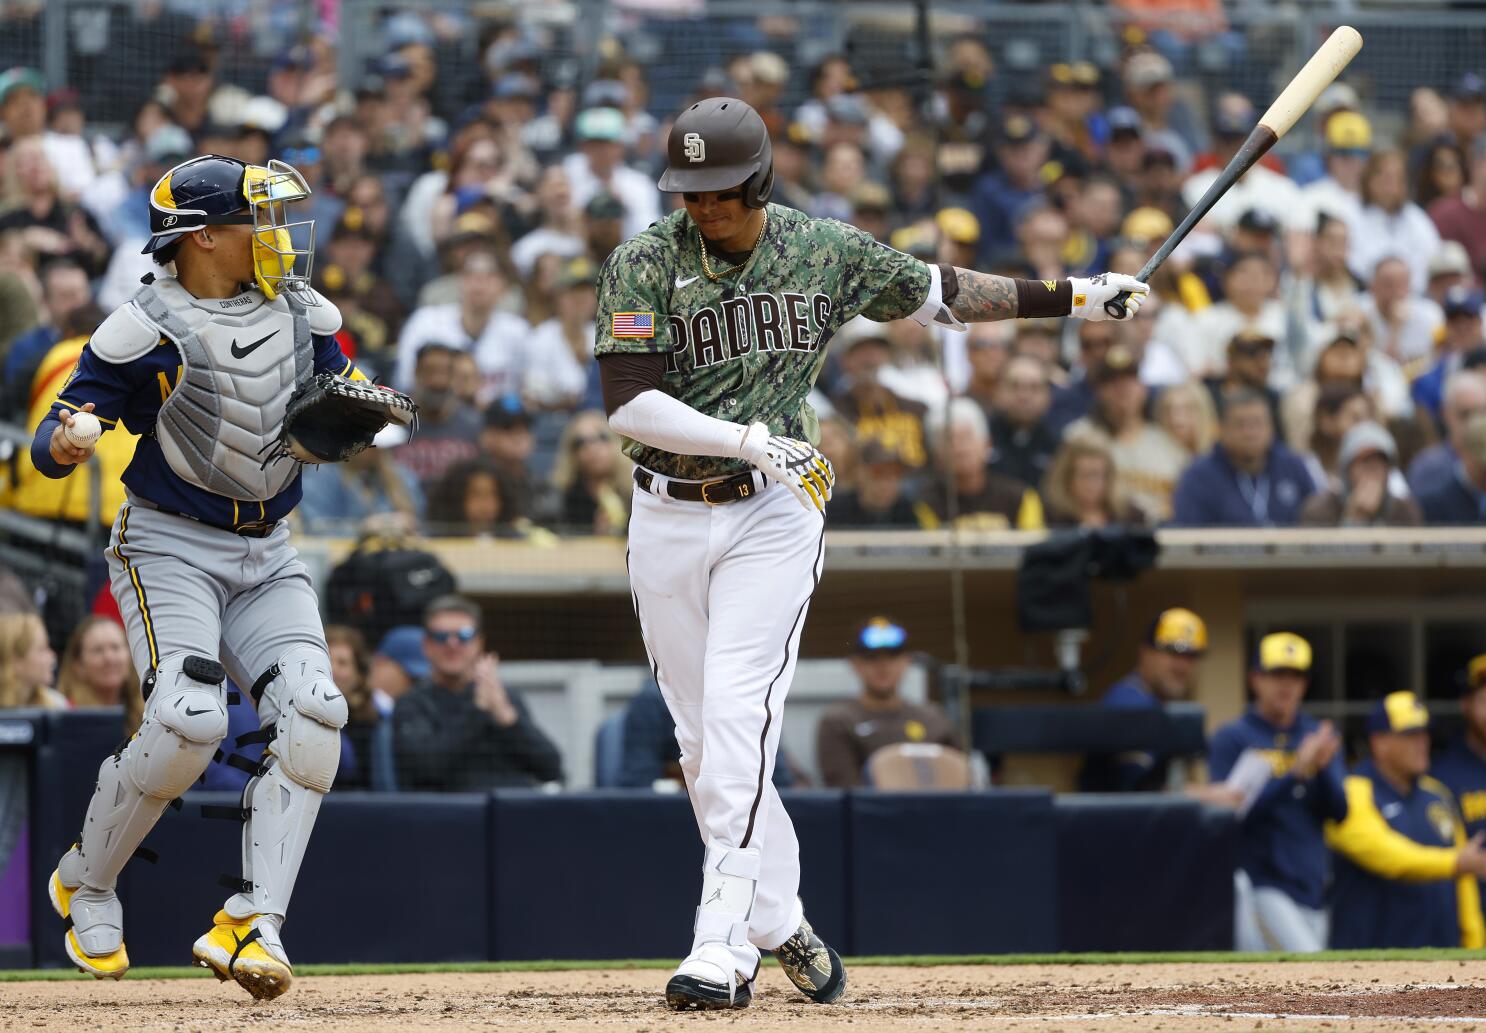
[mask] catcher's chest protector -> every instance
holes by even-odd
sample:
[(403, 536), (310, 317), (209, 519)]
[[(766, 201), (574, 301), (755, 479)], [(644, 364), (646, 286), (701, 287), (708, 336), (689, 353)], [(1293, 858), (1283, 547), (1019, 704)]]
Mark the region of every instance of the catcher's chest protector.
[(242, 501), (266, 501), (288, 487), (299, 467), (288, 460), (264, 463), (279, 435), (288, 402), (295, 389), (313, 376), (313, 349), (310, 326), (302, 306), (284, 294), (269, 303), (254, 291), (241, 297), (253, 299), (237, 308), (211, 312), (205, 305), (220, 306), (221, 298), (199, 303), (172, 279), (163, 278), (142, 287), (132, 300), (136, 313), (177, 345), (183, 365), (178, 381), (159, 411), (154, 433), (172, 470), (186, 481), (217, 494)]

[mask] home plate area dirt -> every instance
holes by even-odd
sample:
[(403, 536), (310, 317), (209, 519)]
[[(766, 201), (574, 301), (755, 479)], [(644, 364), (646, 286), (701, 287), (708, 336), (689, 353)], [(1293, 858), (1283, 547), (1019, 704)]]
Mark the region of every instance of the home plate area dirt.
[(740, 1024), (751, 1033), (779, 1030), (839, 1030), (863, 1033), (892, 1030), (1087, 1031), (1097, 1033), (1267, 1030), (1402, 1031), (1486, 1030), (1486, 962), (1451, 961), (1021, 966), (855, 967), (847, 996), (837, 1006), (815, 1006), (804, 1000), (772, 965), (763, 970), (752, 1007), (738, 1012), (673, 1014), (665, 1009), (661, 995), (667, 972), (652, 970), (304, 977), (278, 1002), (258, 1005), (234, 986), (207, 980), (126, 979), (119, 984), (78, 981), (0, 983), (0, 1030), (155, 1030), (220, 1032), (225, 1029), (414, 1031), (501, 1028), (563, 1032), (583, 1030), (652, 1033)]

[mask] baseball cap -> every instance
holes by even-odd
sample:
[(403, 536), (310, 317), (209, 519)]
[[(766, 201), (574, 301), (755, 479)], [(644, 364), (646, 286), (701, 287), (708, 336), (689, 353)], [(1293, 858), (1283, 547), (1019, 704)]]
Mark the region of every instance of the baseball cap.
[(1268, 335), (1256, 330), (1244, 330), (1235, 335), (1229, 342), (1227, 346), (1227, 351), (1243, 354), (1253, 354), (1260, 350), (1267, 350), (1272, 352), (1276, 344), (1275, 340)]
[(1206, 652), (1208, 645), (1208, 632), (1204, 621), (1192, 611), (1184, 608), (1171, 608), (1161, 612), (1152, 623), (1147, 638), (1147, 645), (1168, 652), (1185, 655), (1201, 656)]
[(1398, 691), (1389, 694), (1375, 704), (1366, 721), (1366, 731), (1370, 734), (1382, 732), (1401, 733), (1425, 731), (1429, 726), (1429, 713), (1413, 691)]
[(854, 637), (854, 652), (858, 654), (875, 655), (889, 655), (901, 653), (906, 646), (907, 634), (904, 628), (882, 615), (870, 619), (861, 626)]
[(13, 90), (23, 88), (28, 88), (39, 94), (45, 94), (45, 81), (41, 73), (36, 69), (24, 67), (14, 67), (0, 74), (0, 103), (4, 102)]
[(386, 632), (376, 650), (376, 654), (390, 659), (403, 668), (414, 681), (429, 677), (430, 664), (422, 648), (423, 628), (417, 625), (400, 625)]
[(1213, 131), (1215, 135), (1227, 137), (1242, 137), (1247, 135), (1254, 126), (1256, 119), (1252, 107), (1239, 110), (1218, 109), (1213, 118)]
[(1263, 672), (1289, 670), (1304, 673), (1309, 672), (1312, 664), (1312, 648), (1304, 638), (1289, 632), (1280, 632), (1267, 635), (1260, 640), (1255, 661), (1256, 669)]
[(1364, 421), (1350, 428), (1343, 437), (1339, 452), (1339, 467), (1345, 478), (1345, 473), (1355, 460), (1369, 454), (1381, 454), (1394, 466), (1397, 462), (1397, 449), (1394, 439), (1388, 431), (1378, 423), (1371, 421)]
[(789, 82), (789, 68), (787, 62), (777, 54), (769, 51), (760, 51), (753, 54), (749, 60), (750, 71), (756, 80), (773, 85), (779, 85)]
[(196, 49), (189, 49), (179, 53), (172, 59), (167, 68), (167, 75), (206, 74), (210, 72), (210, 67), (205, 55)]
[(189, 133), (179, 125), (167, 124), (156, 129), (147, 139), (145, 145), (145, 153), (148, 160), (156, 164), (174, 164), (187, 159), (194, 153), (193, 144)]
[(1238, 228), (1249, 231), (1273, 234), (1278, 233), (1280, 229), (1279, 222), (1271, 212), (1262, 208), (1250, 208), (1241, 215), (1237, 223)]
[(497, 80), (492, 88), (492, 98), (498, 100), (520, 99), (535, 100), (540, 95), (536, 82), (529, 76), (517, 73), (510, 73)]
[(1479, 291), (1458, 285), (1449, 289), (1444, 296), (1442, 307), (1446, 319), (1461, 316), (1481, 317), (1482, 307), (1486, 302), (1486, 297)]
[(583, 108), (622, 108), (629, 98), (629, 90), (622, 81), (611, 79), (598, 79), (588, 84), (582, 92), (580, 103)]
[(1472, 692), (1486, 682), (1486, 652), (1472, 658), (1468, 663), (1465, 690), (1466, 694)]
[(583, 210), (588, 218), (601, 220), (608, 219), (621, 219), (625, 217), (626, 210), (622, 202), (612, 194), (603, 191), (591, 198)]
[(861, 98), (854, 94), (838, 94), (829, 99), (825, 106), (829, 121), (841, 124), (866, 125), (870, 117), (867, 107)]
[(1034, 121), (1026, 115), (1018, 114), (1013, 114), (1004, 121), (1001, 133), (1001, 143), (1008, 145), (1018, 145), (1036, 139), (1039, 135), (1038, 129)]
[(592, 285), (596, 283), (597, 271), (593, 262), (586, 256), (579, 256), (569, 260), (563, 267), (556, 283), (556, 290), (564, 290), (581, 285)]
[(1354, 111), (1339, 111), (1326, 124), (1326, 145), (1329, 150), (1335, 152), (1350, 152), (1367, 153), (1372, 147), (1372, 131), (1371, 124), (1365, 116)]
[(1152, 242), (1166, 239), (1175, 227), (1169, 215), (1160, 209), (1152, 207), (1140, 207), (1131, 211), (1122, 224), (1120, 236), (1128, 240), (1138, 242)]
[(1471, 274), (1471, 265), (1468, 253), (1463, 244), (1454, 240), (1442, 242), (1430, 259), (1428, 265), (1428, 276), (1432, 278), (1444, 275), (1457, 275), (1466, 276)]
[(1092, 372), (1092, 381), (1095, 386), (1102, 386), (1125, 376), (1138, 376), (1138, 365), (1132, 352), (1124, 344), (1116, 344), (1109, 347), (1103, 358)]
[(901, 467), (905, 465), (901, 454), (895, 449), (889, 447), (880, 440), (874, 438), (869, 440), (861, 447), (860, 460), (860, 465), (867, 466), (893, 464)]
[(1323, 121), (1333, 112), (1340, 110), (1356, 110), (1360, 105), (1360, 99), (1355, 89), (1345, 82), (1334, 82), (1322, 92), (1315, 105), (1316, 112)]
[(500, 429), (509, 429), (517, 427), (530, 427), (532, 421), (530, 415), (522, 404), (519, 396), (508, 394), (493, 400), (485, 411), (485, 427)]
[(1124, 74), (1124, 79), (1127, 87), (1140, 89), (1171, 81), (1174, 77), (1174, 71), (1170, 61), (1161, 54), (1152, 51), (1135, 54), (1127, 63)]
[(1486, 80), (1476, 73), (1472, 72), (1466, 72), (1458, 79), (1452, 92), (1452, 98), (1459, 100), (1479, 100), (1486, 99)]
[(869, 211), (886, 212), (892, 208), (891, 194), (885, 186), (873, 181), (864, 181), (850, 191), (848, 198), (855, 212)]
[(584, 110), (576, 119), (576, 131), (579, 141), (594, 141), (617, 142), (622, 141), (625, 131), (625, 120), (623, 114), (618, 109), (610, 107), (598, 107)]
[(981, 235), (981, 228), (978, 220), (974, 214), (965, 208), (953, 207), (940, 210), (935, 217), (935, 223), (946, 238), (956, 243), (970, 245), (978, 243)]
[(1051, 85), (1059, 87), (1093, 88), (1098, 86), (1101, 76), (1098, 68), (1090, 61), (1079, 61), (1071, 63), (1061, 62), (1051, 65), (1048, 74), (1048, 80)]
[(1126, 106), (1119, 106), (1107, 111), (1106, 119), (1112, 136), (1124, 134), (1139, 136), (1142, 129), (1142, 122), (1139, 115), (1133, 108)]

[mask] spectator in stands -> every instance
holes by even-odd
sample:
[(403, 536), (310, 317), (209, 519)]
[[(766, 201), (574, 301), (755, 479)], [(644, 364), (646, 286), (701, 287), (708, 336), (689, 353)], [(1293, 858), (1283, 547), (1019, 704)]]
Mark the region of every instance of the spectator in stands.
[(968, 378), (962, 391), (956, 392), (978, 403), (989, 419), (994, 420), (998, 394), (1004, 372), (1011, 354), (1010, 348), (1012, 331), (1006, 322), (984, 322), (971, 324), (964, 340)]
[(499, 787), (531, 786), (563, 780), (561, 759), (553, 742), (534, 724), (521, 694), (507, 688), (500, 675), (498, 654), (486, 652), (479, 607), (463, 597), (447, 596), (430, 602), (423, 621), (424, 645), (431, 673), (398, 702), (392, 714), (398, 784), (401, 788), (443, 791), (484, 791)]
[(1486, 947), (1477, 880), (1486, 875), (1486, 855), (1480, 835), (1468, 840), (1453, 796), (1445, 786), (1429, 776), (1429, 714), (1413, 692), (1399, 691), (1379, 700), (1366, 721), (1370, 754), (1345, 778), (1346, 820), (1327, 822), (1326, 839), (1334, 854), (1330, 948)]
[(1340, 222), (1350, 229), (1360, 225), (1363, 205), (1361, 194), (1363, 175), (1372, 147), (1372, 128), (1368, 120), (1361, 114), (1354, 111), (1339, 111), (1326, 121), (1324, 133), (1326, 175), (1303, 188), (1303, 197), (1315, 217)]
[(350, 534), (372, 517), (395, 517), (398, 523), (409, 532), (415, 531), (424, 517), (426, 506), (425, 493), (413, 469), (403, 463), (404, 445), (393, 449), (378, 447), (369, 448), (341, 463), (325, 465), (304, 472), (301, 479), (303, 495), (296, 512), (308, 534)]
[(37, 615), (23, 613), (0, 614), (0, 709), (35, 707), (45, 709), (67, 709), (71, 705), (64, 696), (51, 687), (57, 664), (57, 656), (50, 646), (45, 626)]
[(456, 349), (443, 342), (429, 341), (421, 346), (412, 366), (413, 371), (412, 396), (419, 406), (419, 426), (411, 440), (395, 449), (394, 457), (399, 465), (407, 469), (425, 489), (441, 478), (451, 465), (473, 458), (476, 454), (481, 421), (477, 412), (459, 399), (456, 393), (455, 360)]
[(377, 709), (384, 715), (390, 715), (397, 700), (403, 697), (417, 683), (427, 678), (431, 669), (422, 645), (423, 637), (422, 627), (415, 625), (403, 625), (389, 629), (382, 637), (375, 652), (370, 657), (367, 682)]
[(987, 412), (994, 447), (990, 464), (992, 471), (1033, 486), (1041, 483), (1058, 447), (1058, 441), (1046, 424), (1052, 397), (1046, 369), (1042, 361), (1031, 356), (1021, 355), (1007, 361), (994, 393), (994, 407)]
[(1159, 521), (1170, 517), (1173, 488), (1191, 458), (1163, 429), (1145, 418), (1147, 391), (1140, 379), (1138, 361), (1122, 343), (1111, 346), (1092, 374), (1096, 401), (1091, 413), (1068, 427), (1064, 438), (1085, 437), (1107, 448), (1113, 458), (1117, 492), (1140, 511)]
[(1115, 461), (1105, 443), (1089, 436), (1071, 435), (1062, 445), (1044, 479), (1040, 482), (1046, 522), (1049, 528), (1099, 528), (1116, 524), (1143, 524), (1148, 518), (1126, 500), (1120, 488)]
[(1470, 660), (1465, 670), (1460, 702), (1463, 721), (1462, 732), (1433, 763), (1431, 774), (1448, 787), (1457, 801), (1465, 826), (1465, 834), (1473, 838), (1486, 829), (1486, 694), (1481, 691), (1486, 685), (1486, 654), (1480, 654)]
[[(1159, 708), (1168, 702), (1182, 702), (1191, 697), (1201, 660), (1209, 645), (1206, 625), (1197, 614), (1181, 607), (1163, 610), (1152, 623), (1139, 648), (1136, 669), (1109, 687), (1100, 701), (1101, 707), (1122, 710)], [(1135, 752), (1118, 755), (1090, 755), (1078, 780), (1083, 791), (1153, 791), (1166, 787), (1172, 758), (1165, 753)]]
[(1048, 158), (1049, 142), (1030, 117), (1014, 114), (1005, 119), (996, 148), (998, 171), (986, 173), (975, 181), (969, 206), (979, 223), (981, 235), (979, 257), (982, 266), (1000, 257), (1017, 245), (1015, 230), (1021, 212), (1030, 204), (1044, 197), (1044, 187), (1040, 172)]
[(1479, 370), (1464, 369), (1447, 377), (1444, 391), (1441, 412), (1445, 430), (1445, 439), (1420, 452), (1408, 468), (1408, 483), (1416, 498), (1438, 491), (1454, 478), (1459, 457), (1464, 450), (1466, 430), (1470, 419), (1478, 413), (1486, 412), (1486, 374)]
[(900, 743), (934, 743), (957, 748), (958, 740), (953, 723), (939, 706), (932, 704), (912, 704), (901, 698), (901, 686), (912, 660), (906, 630), (888, 618), (878, 616), (859, 627), (853, 641), (850, 662), (862, 688), (857, 698), (833, 705), (822, 714), (817, 731), (817, 761), (826, 787), (851, 788), (866, 785), (864, 767), (872, 754), (883, 747)]
[(1246, 331), (1277, 341), (1287, 340), (1286, 312), (1283, 303), (1276, 298), (1277, 274), (1272, 260), (1264, 254), (1252, 252), (1236, 255), (1223, 273), (1222, 280), (1224, 300), (1200, 311), (1194, 321), (1194, 333), (1182, 340), (1175, 341), (1189, 370), (1202, 379), (1219, 376), (1226, 372), (1226, 346), (1238, 335)]
[(511, 260), (520, 276), (528, 278), (540, 254), (556, 254), (565, 259), (577, 258), (585, 252), (581, 207), (574, 204), (571, 182), (562, 164), (550, 164), (543, 169), (534, 190), (538, 221), (537, 226), (517, 240), (511, 249)]
[(1418, 502), (1429, 525), (1473, 525), (1486, 522), (1486, 413), (1477, 413), (1469, 417), (1465, 425), (1462, 442), (1450, 477), (1439, 484), (1418, 494)]
[(524, 515), (546, 511), (545, 487), (533, 472), (531, 465), (536, 446), (531, 416), (516, 395), (506, 395), (492, 402), (485, 411), (484, 426), (479, 435), (480, 454), (490, 460), (503, 476), (511, 507), (516, 514)]
[(1178, 98), (1174, 85), (1174, 69), (1166, 57), (1153, 50), (1134, 53), (1125, 64), (1123, 78), (1126, 97), (1131, 107), (1137, 112), (1147, 148), (1158, 147), (1180, 167), (1188, 167), (1205, 139), (1199, 120), (1186, 103)]
[(28, 247), (42, 256), (70, 258), (83, 267), (91, 278), (101, 276), (107, 267), (110, 251), (109, 245), (92, 214), (63, 195), (60, 180), (47, 157), (41, 137), (30, 137), (13, 144), (5, 156), (5, 171), (0, 213), (0, 231), (21, 230)]
[(1308, 275), (1291, 284), (1292, 309), (1297, 319), (1305, 328), (1308, 341), (1318, 345), (1334, 336), (1337, 318), (1344, 312), (1357, 307), (1363, 292), (1363, 283), (1352, 271), (1347, 261), (1351, 231), (1349, 223), (1323, 210), (1318, 217), (1314, 240), (1310, 249)]
[[(1261, 162), (1249, 170), (1217, 203), (1207, 217), (1214, 225), (1230, 231), (1247, 211), (1258, 209), (1266, 212), (1276, 223), (1294, 230), (1309, 230), (1312, 224), (1305, 216), (1306, 207), (1299, 189), (1284, 173)], [(1240, 148), (1259, 118), (1252, 102), (1240, 93), (1229, 91), (1218, 95), (1212, 120), (1213, 144), (1210, 161), (1205, 155), (1198, 168), (1182, 185), (1182, 199), (1189, 207), (1194, 206)]]
[(340, 789), (368, 789), (377, 787), (373, 771), (380, 760), (374, 741), (382, 721), (390, 716), (390, 709), (385, 713), (379, 709), (369, 678), (371, 667), (371, 654), (364, 638), (357, 629), (343, 625), (331, 625), (324, 628), (332, 669), (331, 674), (336, 687), (347, 699), (348, 721), (341, 731), (341, 756), (335, 784)]
[(517, 509), (506, 474), (488, 457), (479, 456), (452, 465), (428, 488), (427, 529), (432, 535), (510, 538), (520, 538), (529, 526), (527, 514)]
[(1406, 160), (1402, 152), (1394, 150), (1376, 152), (1370, 159), (1363, 177), (1362, 196), (1364, 207), (1351, 240), (1351, 264), (1354, 269), (1365, 270), (1375, 269), (1383, 258), (1390, 257), (1401, 259), (1409, 270), (1408, 285), (1413, 292), (1422, 293), (1426, 287), (1428, 262), (1439, 246), (1440, 236), (1433, 223), (1423, 210), (1409, 199)]
[(1279, 395), (1269, 385), (1274, 364), (1276, 340), (1259, 331), (1250, 329), (1241, 331), (1227, 343), (1225, 371), (1222, 375), (1207, 378), (1204, 382), (1212, 397), (1216, 411), (1221, 415), (1226, 397), (1236, 391), (1244, 390), (1262, 394), (1268, 402), (1275, 425), (1279, 427), (1280, 411)]
[[(1434, 218), (1433, 204), (1440, 199), (1458, 199), (1467, 185), (1468, 160), (1464, 151), (1452, 141), (1441, 138), (1425, 149), (1423, 159), (1419, 164), (1414, 194), (1414, 201)], [(1440, 224), (1440, 220), (1435, 219), (1437, 229), (1441, 231), (1442, 238), (1448, 239), (1449, 235)]]
[(529, 331), (524, 320), (497, 307), (507, 287), (495, 250), (487, 244), (468, 250), (458, 271), (459, 302), (419, 307), (408, 318), (398, 343), (398, 365), (393, 382), (407, 390), (412, 386), (416, 358), (425, 344), (436, 343), (474, 356), (481, 377), (480, 396), (486, 400), (519, 388), (523, 342)]
[(881, 374), (892, 358), (892, 346), (882, 325), (865, 320), (855, 320), (842, 327), (833, 338), (834, 349), (839, 356), (840, 382), (831, 399), (839, 416), (851, 425), (859, 447), (875, 440), (898, 455), (911, 470), (923, 469), (927, 461), (924, 421), (927, 409), (922, 403), (902, 397), (883, 383)]
[(1320, 491), (1307, 500), (1301, 512), (1300, 525), (1307, 526), (1417, 526), (1424, 522), (1423, 515), (1412, 498), (1395, 495), (1390, 490), (1390, 482), (1397, 477), (1397, 450), (1392, 436), (1378, 423), (1367, 421), (1353, 426), (1341, 441), (1338, 486)]
[(558, 302), (554, 316), (533, 328), (527, 340), (521, 394), (528, 405), (542, 409), (571, 409), (583, 401), (593, 376), (593, 356), (597, 302), (595, 285), (597, 268), (585, 255), (566, 261), (556, 285)]
[(1469, 361), (1474, 365), (1480, 361), (1482, 349), (1486, 349), (1486, 338), (1483, 334), (1483, 308), (1486, 304), (1486, 295), (1461, 285), (1449, 290), (1441, 301), (1444, 318), (1443, 333), (1435, 348), (1433, 364), (1413, 381), (1411, 388), (1412, 397), (1421, 410), (1421, 417), (1427, 416), (1437, 428), (1440, 420), (1445, 380)]
[(1188, 459), (1205, 454), (1212, 448), (1217, 436), (1217, 419), (1211, 393), (1198, 382), (1184, 381), (1165, 388), (1156, 399), (1155, 420), (1174, 442), (1186, 452)]
[(1428, 213), (1443, 240), (1459, 242), (1466, 249), (1472, 269), (1476, 270), (1478, 277), (1486, 268), (1486, 135), (1469, 144), (1470, 164), (1468, 182), (1457, 196), (1442, 196), (1429, 205)]
[(1254, 700), (1243, 716), (1216, 731), (1209, 748), (1209, 778), (1216, 784), (1233, 778), (1244, 793), (1235, 877), (1235, 950), (1313, 952), (1325, 949), (1328, 940), (1325, 895), (1329, 867), (1322, 826), (1327, 820), (1340, 821), (1347, 817), (1341, 737), (1330, 721), (1320, 721), (1299, 712), (1311, 671), (1312, 651), (1307, 640), (1286, 631), (1262, 637), (1247, 679)]
[(900, 457), (876, 439), (863, 446), (852, 487), (835, 494), (827, 511), (827, 518), (832, 528), (917, 528), (919, 519), (916, 508), (906, 489), (906, 468)]
[[(1106, 353), (1119, 337), (1119, 331), (1115, 323), (1079, 321), (1076, 329), (1079, 347), (1078, 362), (1063, 384), (1054, 390), (1051, 407), (1048, 416), (1049, 429), (1060, 438), (1068, 426), (1087, 415), (1095, 404), (1095, 392), (1091, 377), (1092, 372), (1103, 363)], [(1022, 337), (1018, 334), (1016, 350), (1021, 351)], [(1056, 355), (1044, 358), (1049, 363), (1056, 361)]]
[(1316, 489), (1302, 458), (1277, 441), (1267, 398), (1250, 390), (1231, 393), (1222, 418), (1219, 443), (1210, 453), (1193, 461), (1177, 483), (1173, 501), (1173, 523), (1178, 526), (1199, 527), (1223, 526), (1258, 527), (1294, 525), (1303, 502)]
[(1391, 256), (1380, 259), (1374, 268), (1368, 295), (1362, 301), (1361, 310), (1370, 322), (1377, 348), (1400, 364), (1428, 357), (1443, 323), (1443, 316), (1438, 306), (1427, 297), (1414, 292), (1410, 284), (1409, 263), (1401, 257)]
[(599, 410), (586, 410), (573, 416), (564, 428), (552, 479), (559, 500), (558, 523), (577, 534), (622, 535), (627, 525), (633, 488), (632, 477), (633, 464), (624, 456), (603, 412)]
[(1356, 425), (1376, 420), (1376, 411), (1369, 397), (1356, 388), (1349, 385), (1324, 387), (1317, 397), (1311, 423), (1312, 429), (1308, 450), (1303, 455), (1318, 491), (1328, 488), (1340, 488), (1346, 465), (1341, 459), (1344, 438)]
[(1466, 149), (1481, 140), (1486, 131), (1486, 81), (1476, 72), (1466, 72), (1461, 75), (1450, 95), (1447, 111), (1447, 129), (1461, 147)]
[(601, 193), (612, 194), (625, 209), (623, 239), (640, 232), (661, 216), (660, 197), (652, 178), (624, 164), (625, 149), (624, 144), (625, 118), (616, 108), (596, 107), (581, 112), (574, 125), (580, 151), (563, 160), (570, 179), (574, 200), (578, 205), (587, 205), (592, 198)]
[(1041, 501), (1035, 489), (1003, 475), (992, 472), (988, 466), (993, 447), (988, 426), (981, 408), (969, 399), (955, 398), (942, 410), (930, 412), (928, 433), (940, 474), (930, 490), (927, 506), (919, 507), (920, 523), (931, 530), (951, 522), (955, 527), (978, 530), (1038, 530), (1044, 526)]
[(138, 727), (143, 708), (139, 679), (133, 665), (123, 627), (113, 618), (88, 614), (73, 629), (60, 660), (56, 689), (74, 708), (123, 706), (125, 713), (125, 733), (130, 736)]
[(23, 422), (31, 401), (30, 394), (36, 373), (48, 352), (63, 339), (63, 327), (70, 315), (92, 301), (88, 275), (80, 265), (68, 258), (57, 258), (42, 267), (41, 273), (42, 299), (47, 319), (11, 342), (4, 361), (4, 384), (0, 391), (0, 409), (16, 422)]

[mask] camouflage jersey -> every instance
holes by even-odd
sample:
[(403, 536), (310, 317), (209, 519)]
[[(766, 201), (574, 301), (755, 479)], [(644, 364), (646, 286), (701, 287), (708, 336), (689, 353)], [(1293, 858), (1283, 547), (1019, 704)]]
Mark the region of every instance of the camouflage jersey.
[[(816, 442), (820, 433), (815, 413), (806, 400), (824, 362), (826, 344), (843, 323), (860, 314), (877, 321), (891, 321), (918, 313), (928, 301), (932, 273), (925, 263), (879, 243), (863, 231), (834, 220), (813, 219), (795, 210), (770, 204), (762, 238), (742, 268), (712, 281), (702, 273), (699, 230), (684, 210), (678, 210), (620, 245), (607, 260), (599, 276), (595, 354), (666, 353), (662, 390), (708, 416), (743, 424), (766, 422), (773, 433)], [(677, 455), (625, 438), (624, 453), (644, 468), (681, 479), (704, 479), (748, 470), (745, 460)], [(713, 258), (714, 271), (727, 264)]]

